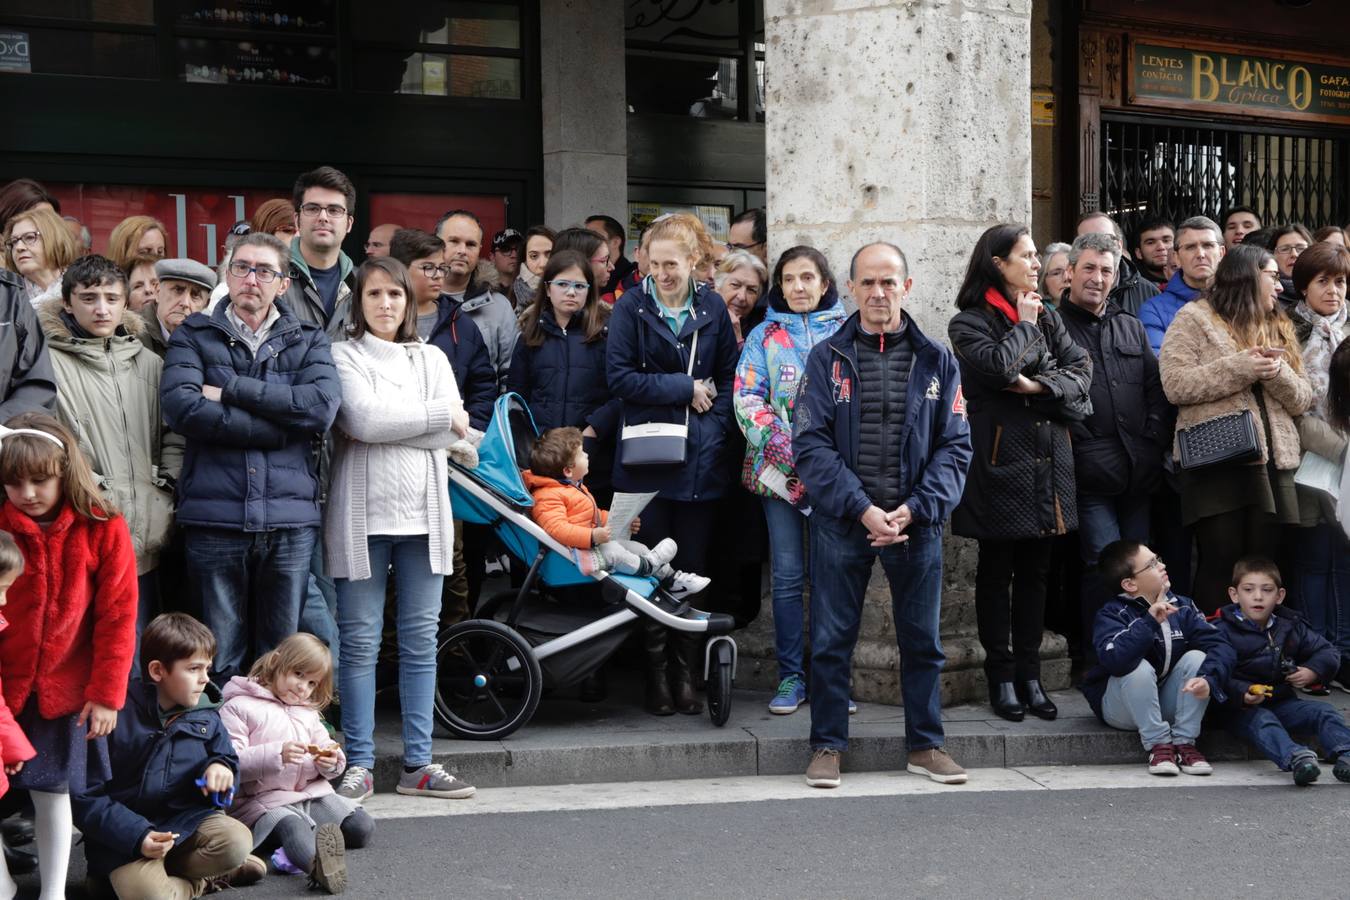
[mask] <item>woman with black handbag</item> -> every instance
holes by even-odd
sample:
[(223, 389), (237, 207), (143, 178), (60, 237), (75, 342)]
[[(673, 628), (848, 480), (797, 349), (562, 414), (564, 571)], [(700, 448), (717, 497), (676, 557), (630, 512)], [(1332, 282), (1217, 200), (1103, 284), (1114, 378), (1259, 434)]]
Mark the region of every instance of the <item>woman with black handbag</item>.
[(1090, 414), (1091, 361), (1088, 353), (1071, 340), (1058, 313), (1044, 307), (1036, 290), (1040, 261), (1026, 227), (1004, 224), (989, 228), (978, 240), (956, 301), (960, 311), (949, 323), (949, 338), (960, 365), (974, 453), (962, 501), (952, 517), (953, 532), (979, 541), (976, 594), (978, 634), (986, 655), (985, 668), (993, 709), (1000, 717), (1019, 722), (1028, 710), (1040, 718), (1054, 719), (1058, 711), (1040, 684), (1040, 648), (1053, 539), (1077, 528), (1076, 492), (1069, 424)]
[[(696, 285), (692, 274), (699, 261), (711, 253), (711, 240), (696, 216), (675, 213), (651, 224), (646, 236), (650, 274), (616, 301), (609, 326), (606, 367), (610, 391), (622, 401), (613, 485), (616, 492), (658, 493), (641, 514), (643, 541), (652, 547), (667, 537), (675, 539), (680, 551), (671, 564), (684, 571), (705, 572), (716, 502), (732, 485), (732, 473), (724, 458), (729, 434), (736, 428), (732, 407), (732, 389), (738, 354), (735, 334), (723, 300), (709, 287)], [(693, 694), (689, 640), (674, 640), (668, 651), (665, 628), (649, 624), (645, 638), (649, 667), (646, 709), (654, 714), (699, 713), (702, 707)]]
[(1300, 462), (1300, 441), (1295, 418), (1309, 409), (1313, 392), (1304, 372), (1294, 326), (1279, 307), (1280, 271), (1270, 252), (1245, 243), (1230, 250), (1216, 269), (1214, 284), (1205, 294), (1182, 307), (1166, 333), (1159, 360), (1163, 389), (1169, 401), (1178, 406), (1176, 457), (1179, 463), (1183, 524), (1194, 526), (1199, 557), (1194, 584), (1194, 601), (1207, 615), (1228, 602), (1227, 592), (1234, 563), (1246, 554), (1274, 555), (1280, 524), (1299, 524), (1299, 507), (1293, 478)]

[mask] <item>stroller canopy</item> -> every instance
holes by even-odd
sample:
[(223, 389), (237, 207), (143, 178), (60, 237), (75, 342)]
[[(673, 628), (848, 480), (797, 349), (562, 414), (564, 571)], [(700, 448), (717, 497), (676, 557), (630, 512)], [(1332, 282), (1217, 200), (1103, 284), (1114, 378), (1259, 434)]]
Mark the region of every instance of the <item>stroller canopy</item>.
[(508, 393), (499, 397), (494, 405), (494, 413), (478, 449), (479, 465), (473, 472), (478, 479), (516, 506), (529, 507), (533, 505), (532, 498), (523, 481), (520, 470), (528, 466), (530, 453), (538, 431), (531, 414), (523, 400), (517, 393)]

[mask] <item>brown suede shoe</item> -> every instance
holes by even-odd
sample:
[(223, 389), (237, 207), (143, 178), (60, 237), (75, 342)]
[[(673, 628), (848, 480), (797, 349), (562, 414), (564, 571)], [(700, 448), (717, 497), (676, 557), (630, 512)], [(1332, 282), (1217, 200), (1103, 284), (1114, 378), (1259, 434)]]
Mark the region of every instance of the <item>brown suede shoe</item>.
[(967, 782), (968, 778), (967, 772), (955, 762), (947, 752), (939, 747), (926, 750), (911, 752), (908, 756), (907, 771), (914, 774), (923, 775), (938, 783), (947, 784), (962, 784)]
[(222, 892), (228, 888), (248, 886), (258, 883), (266, 875), (267, 867), (263, 859), (250, 853), (240, 866), (224, 875), (206, 879), (202, 885), (202, 893), (207, 894)]
[(841, 755), (839, 751), (827, 749), (818, 749), (813, 752), (812, 758), (805, 774), (806, 781), (809, 786), (823, 788), (837, 788), (840, 784), (840, 759)]

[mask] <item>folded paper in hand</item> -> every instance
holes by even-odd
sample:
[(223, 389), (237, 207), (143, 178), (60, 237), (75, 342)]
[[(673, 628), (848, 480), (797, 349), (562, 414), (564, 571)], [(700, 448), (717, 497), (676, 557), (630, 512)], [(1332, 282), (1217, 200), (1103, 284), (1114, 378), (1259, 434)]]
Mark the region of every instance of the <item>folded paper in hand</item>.
[(631, 526), (633, 519), (637, 518), (653, 498), (657, 496), (656, 492), (644, 493), (620, 493), (616, 492), (612, 499), (607, 522), (613, 540), (631, 540)]

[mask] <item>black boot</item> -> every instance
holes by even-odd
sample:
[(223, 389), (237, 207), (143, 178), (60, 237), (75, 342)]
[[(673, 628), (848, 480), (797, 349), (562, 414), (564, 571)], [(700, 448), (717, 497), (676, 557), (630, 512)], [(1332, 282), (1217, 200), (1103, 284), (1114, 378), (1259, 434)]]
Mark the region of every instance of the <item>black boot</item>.
[(1023, 705), (1019, 702), (1016, 691), (1012, 682), (990, 682), (990, 702), (995, 713), (999, 716), (1010, 721), (1019, 722), (1024, 719), (1025, 711)]
[(690, 657), (694, 648), (702, 646), (702, 642), (696, 639), (692, 640), (683, 635), (673, 635), (669, 645), (670, 685), (676, 711), (688, 715), (696, 715), (702, 712), (703, 706), (694, 694)]
[(1017, 697), (1029, 712), (1038, 717), (1047, 720), (1054, 720), (1057, 716), (1057, 708), (1047, 695), (1037, 679), (1030, 679), (1016, 683)]
[(652, 621), (646, 621), (644, 625), (644, 648), (647, 659), (647, 674), (646, 711), (657, 716), (674, 715), (675, 709), (667, 675), (666, 630), (664, 626)]
[(8, 846), (22, 846), (33, 842), (35, 835), (33, 820), (22, 815), (17, 815), (0, 821), (0, 835)]
[(20, 848), (13, 847), (7, 842), (3, 842), (3, 853), (5, 862), (11, 875), (26, 874), (35, 871), (38, 867), (38, 861), (34, 846), (30, 844)]

